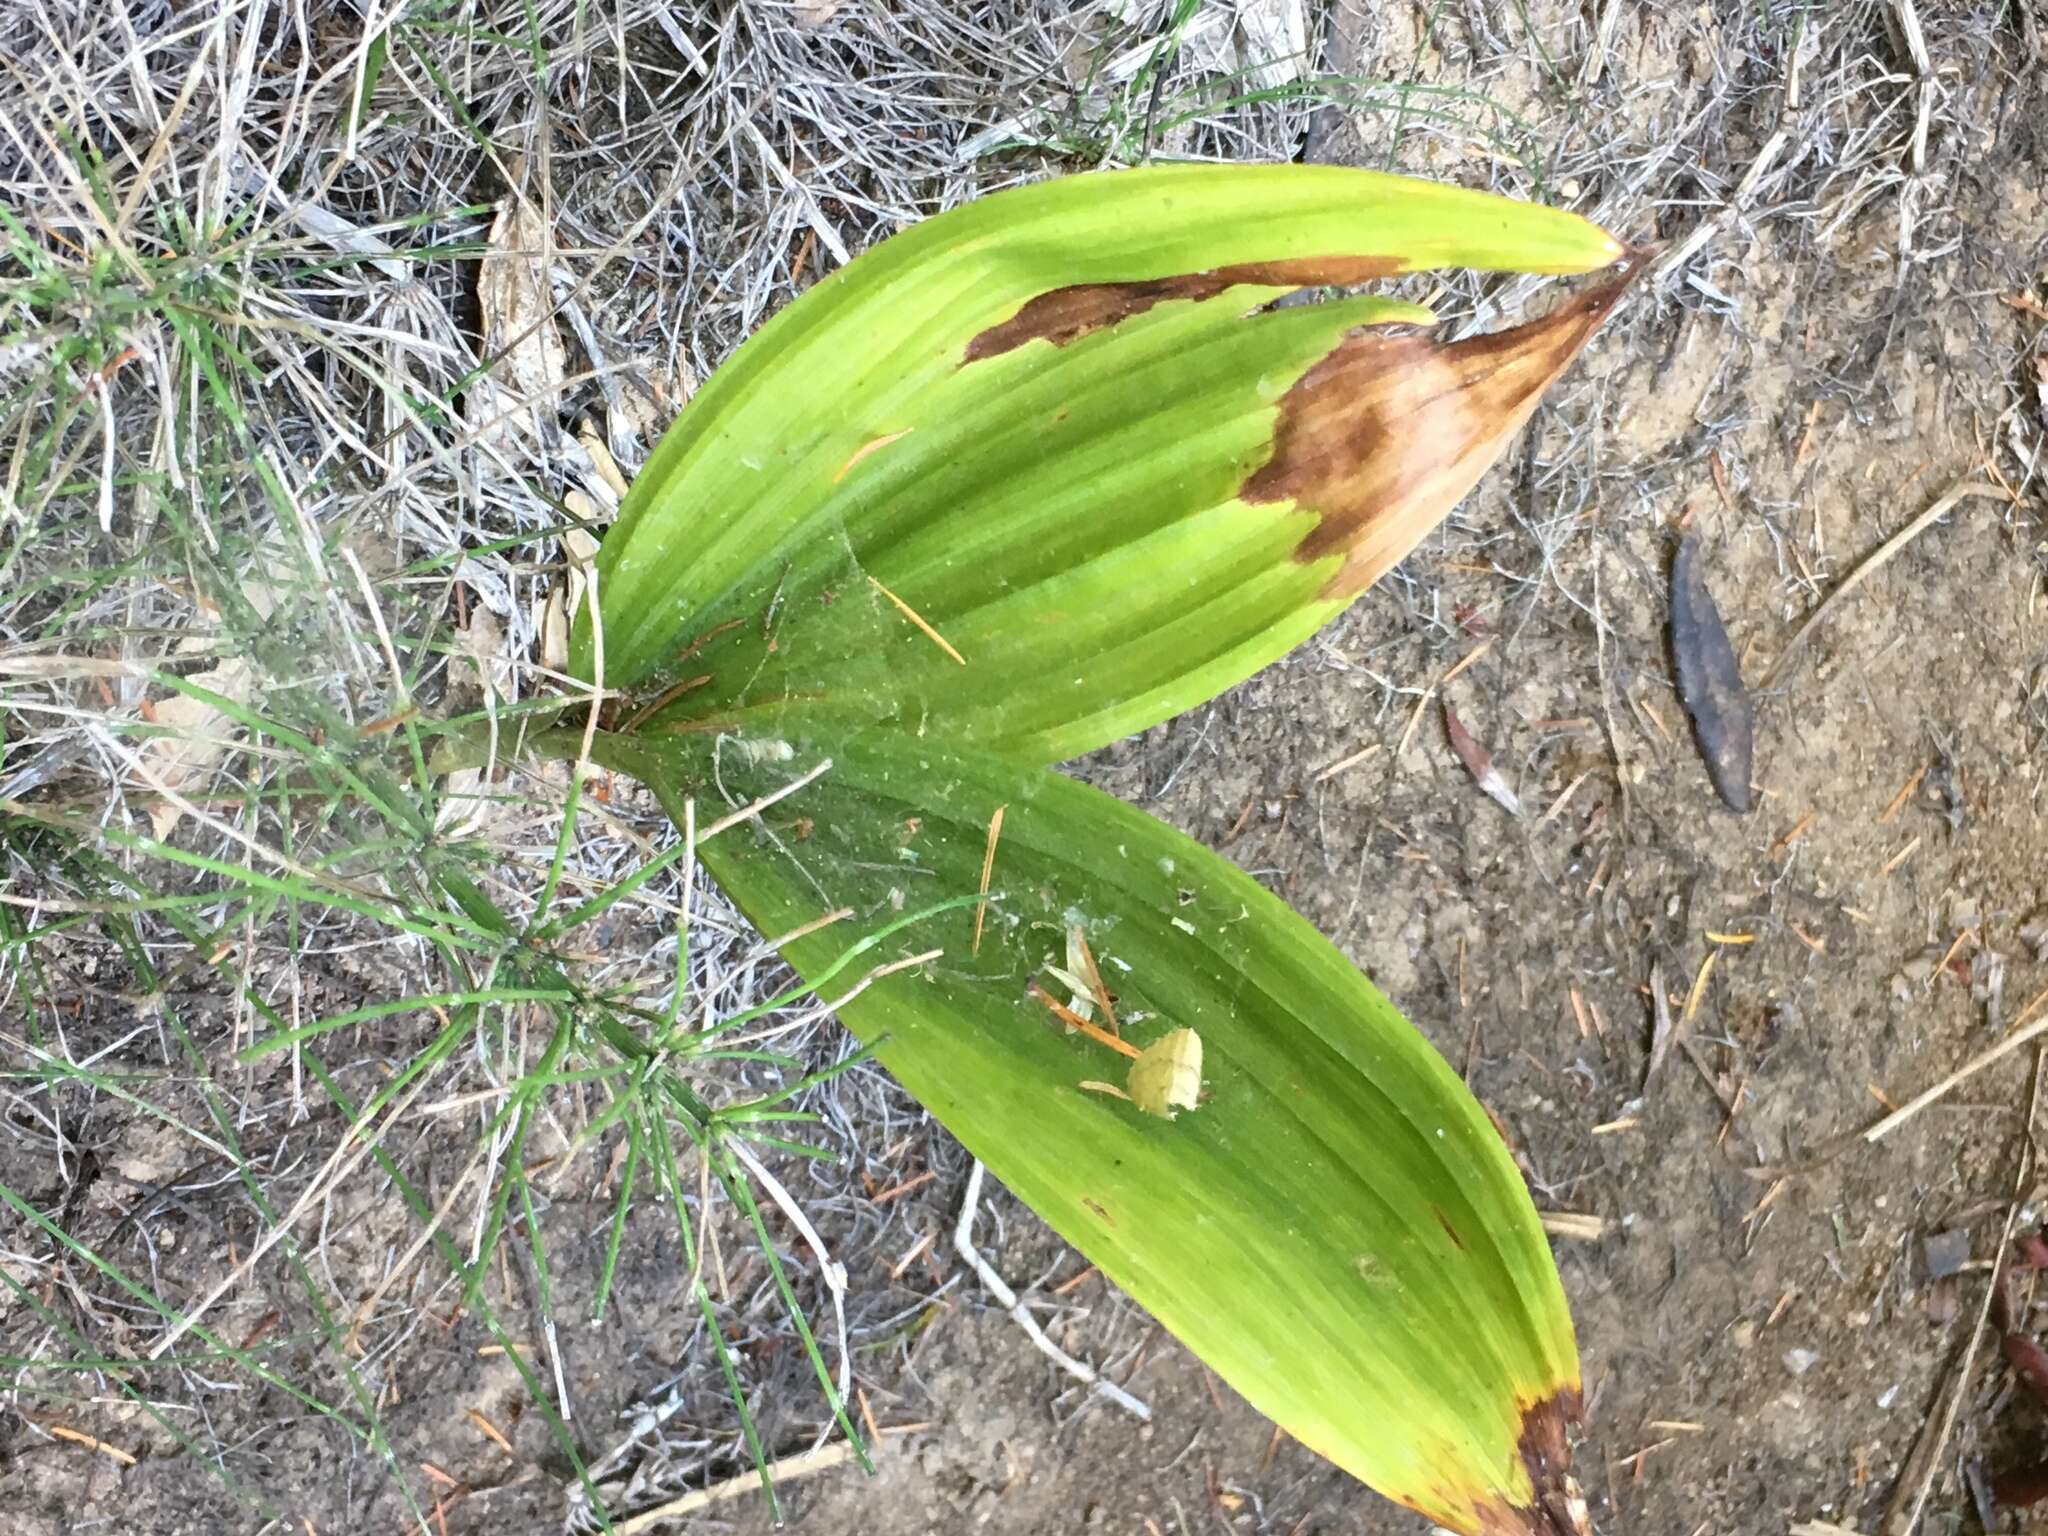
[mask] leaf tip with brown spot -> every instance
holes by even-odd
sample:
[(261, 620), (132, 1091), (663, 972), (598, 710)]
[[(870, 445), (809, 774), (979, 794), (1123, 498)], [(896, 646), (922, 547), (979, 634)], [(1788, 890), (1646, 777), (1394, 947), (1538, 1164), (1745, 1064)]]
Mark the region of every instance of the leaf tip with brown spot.
[(1633, 256), (1617, 272), (1533, 322), (1451, 343), (1371, 326), (1353, 330), (1294, 384), (1281, 400), (1272, 456), (1242, 485), (1242, 499), (1254, 503), (1288, 501), (1317, 518), (1294, 554), (1304, 564), (1341, 554), (1344, 560), (1321, 595), (1338, 601), (1357, 596), (1407, 554), (1475, 485), (1549, 389), (1599, 329), (1647, 264)]

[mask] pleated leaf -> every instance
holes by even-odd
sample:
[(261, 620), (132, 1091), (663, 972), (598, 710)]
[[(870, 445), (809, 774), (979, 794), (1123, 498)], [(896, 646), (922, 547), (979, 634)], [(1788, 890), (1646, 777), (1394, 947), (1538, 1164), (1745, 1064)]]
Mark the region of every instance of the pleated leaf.
[[(1158, 168), (1081, 177), (1005, 192), (942, 215), (884, 243), (810, 290), (747, 343), (692, 403), (641, 475), (600, 555), (603, 680), (632, 696), (613, 719), (661, 729), (784, 731), (792, 718), (849, 729), (886, 719), (1044, 762), (1098, 747), (1204, 701), (1298, 645), (1415, 545), (1469, 489), (1611, 308), (1626, 277), (1606, 281), (1522, 328), (1448, 344), (1421, 333), (1429, 311), (1377, 297), (1273, 308), (1286, 293), (1447, 265), (1557, 273), (1595, 270), (1622, 253), (1611, 236), (1570, 214), (1458, 189), (1338, 167)], [(601, 640), (587, 625), (578, 635), (578, 668), (597, 672)]]
[[(978, 889), (991, 817), (1005, 807), (979, 949), (972, 906), (945, 910), (900, 935), (901, 953), (943, 948), (940, 959), (880, 981), (840, 1010), (843, 1021), (990, 1170), (1259, 1409), (1314, 1450), (1454, 1532), (1557, 1534), (1575, 1529), (1563, 1434), (1580, 1392), (1571, 1327), (1545, 1239), (1513, 1161), (1487, 1116), (1440, 1056), (1324, 938), (1230, 862), (1138, 811), (1058, 773), (889, 731), (833, 745), (833, 767), (775, 811), (774, 838), (730, 831), (701, 850), (709, 870), (763, 932), (787, 932), (845, 904), (865, 928)], [(1200, 1102), (1170, 1119), (1081, 1084), (1122, 1078), (1127, 1061), (1061, 1022), (1031, 991), (1066, 961), (1067, 934), (1084, 933), (1127, 1040), (1139, 1048), (1186, 1028), (1200, 1036)], [(598, 758), (649, 783), (679, 819), (683, 796), (712, 794), (712, 748), (703, 740), (599, 737)], [(808, 744), (792, 743), (793, 759), (772, 766), (721, 753), (717, 781), (733, 796), (766, 792), (816, 761)], [(844, 952), (847, 926), (794, 942), (787, 956), (812, 978)]]

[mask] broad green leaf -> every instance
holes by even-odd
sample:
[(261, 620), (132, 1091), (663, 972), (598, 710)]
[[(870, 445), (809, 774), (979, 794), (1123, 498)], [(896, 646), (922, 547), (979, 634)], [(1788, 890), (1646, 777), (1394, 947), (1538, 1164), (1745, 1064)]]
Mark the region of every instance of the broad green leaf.
[[(1545, 1238), (1513, 1162), (1487, 1115), (1433, 1048), (1308, 924), (1229, 862), (1137, 811), (1052, 771), (887, 730), (833, 744), (831, 769), (771, 812), (766, 830), (733, 829), (701, 849), (709, 870), (763, 932), (789, 931), (845, 904), (867, 928), (978, 889), (990, 821), (1005, 807), (979, 950), (972, 909), (950, 909), (900, 935), (903, 954), (942, 947), (938, 960), (877, 982), (840, 1012), (889, 1070), (1003, 1181), (1266, 1415), (1336, 1464), (1456, 1532), (1554, 1534), (1574, 1529), (1563, 1434), (1580, 1386), (1570, 1323)], [(1198, 1106), (1166, 1119), (1082, 1083), (1121, 1080), (1130, 1062), (1060, 1022), (1030, 991), (1065, 961), (1070, 928), (1085, 933), (1129, 1044), (1142, 1048), (1185, 1028), (1200, 1036), (1203, 1086)], [(697, 738), (598, 736), (597, 758), (650, 784), (680, 820), (685, 795), (747, 797), (786, 783), (818, 760), (809, 742), (778, 764)], [(813, 978), (844, 951), (845, 931), (831, 928), (788, 946), (793, 964)]]
[(994, 195), (892, 238), (813, 288), (747, 343), (694, 400), (641, 475), (599, 556), (602, 633), (579, 632), (576, 666), (634, 697), (613, 719), (665, 729), (779, 732), (890, 721), (1043, 762), (1127, 735), (1211, 697), (1306, 639), (1424, 536), (1475, 481), (1609, 310), (1625, 280), (1609, 281), (1517, 330), (1445, 344), (1418, 333), (1429, 311), (1378, 297), (1274, 308), (1287, 292), (1445, 266), (1566, 273), (1612, 264), (1622, 248), (1602, 230), (1560, 211), (1403, 178), (1322, 166), (1160, 168), (1072, 178)]

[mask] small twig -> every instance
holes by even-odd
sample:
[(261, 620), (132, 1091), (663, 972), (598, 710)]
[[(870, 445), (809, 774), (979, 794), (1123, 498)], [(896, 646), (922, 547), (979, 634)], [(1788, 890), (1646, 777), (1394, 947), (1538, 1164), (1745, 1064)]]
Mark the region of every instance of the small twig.
[(975, 1248), (972, 1238), (973, 1223), (978, 1210), (984, 1173), (984, 1165), (977, 1159), (973, 1164), (964, 1196), (962, 1211), (955, 1233), (955, 1250), (974, 1271), (990, 1294), (1021, 1328), (1036, 1347), (1064, 1371), (1141, 1421), (1150, 1422), (1150, 1407), (1054, 1344), (1009, 1286)]
[(2033, 1170), (2033, 1127), (2039, 1106), (2042, 1077), (2042, 1055), (2037, 1050), (2032, 1087), (2015, 1180), (1982, 1303), (1968, 1339), (1954, 1381), (1939, 1414), (1931, 1417), (1915, 1444), (1883, 1523), (1883, 1536), (1910, 1536), (1917, 1526), (1941, 1464), (1942, 1455), (1968, 1391), (1980, 1346), (2001, 1281), (2001, 1272)]
[(1986, 483), (1968, 480), (1959, 482), (1863, 561), (1815, 608), (1784, 647), (1761, 685), (1766, 690), (1778, 684), (1791, 661), (1797, 657), (1814, 631), (1858, 587), (1924, 531), (1966, 499), (1977, 497), (2010, 499), (2008, 492)]
[[(704, 1509), (758, 1491), (761, 1485), (760, 1473), (750, 1470), (611, 1524), (613, 1536), (640, 1536), (665, 1521), (680, 1520)], [(775, 1461), (766, 1470), (772, 1482), (784, 1483), (828, 1471), (855, 1458), (852, 1443), (841, 1440)], [(925, 1425), (881, 1426), (883, 1436), (906, 1434)]]
[(2007, 1038), (1973, 1057), (1925, 1091), (1874, 1124), (1861, 1134), (1864, 1142), (1875, 1143), (1928, 1106), (1943, 1097), (1963, 1081), (2008, 1055), (2048, 1030), (2048, 1013), (2036, 1020), (2031, 1017), (2048, 1002), (2048, 989), (2044, 989), (2027, 1006), (2016, 1021), (2014, 1030)]
[(832, 759), (826, 757), (800, 777), (697, 831), (693, 846), (700, 846), (714, 836), (743, 821), (757, 819), (762, 811), (799, 791), (831, 769), (833, 765)]
[(1598, 1241), (1605, 1234), (1605, 1219), (1595, 1214), (1566, 1212), (1539, 1212), (1539, 1221), (1544, 1231), (1552, 1236), (1583, 1241)]

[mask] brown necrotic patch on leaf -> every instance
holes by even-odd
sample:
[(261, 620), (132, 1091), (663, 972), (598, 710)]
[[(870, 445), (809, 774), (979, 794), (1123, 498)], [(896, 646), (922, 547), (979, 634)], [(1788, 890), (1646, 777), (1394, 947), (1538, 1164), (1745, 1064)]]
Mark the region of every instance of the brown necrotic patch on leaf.
[(1172, 300), (1203, 301), (1217, 297), (1231, 287), (1247, 285), (1299, 289), (1320, 286), (1352, 286), (1395, 275), (1405, 269), (1402, 263), (1390, 259), (1336, 256), (1241, 264), (1148, 280), (1070, 285), (1049, 290), (1027, 301), (1012, 318), (978, 333), (967, 345), (965, 363), (996, 357), (1034, 340), (1044, 340), (1059, 348)]
[(1537, 321), (1452, 343), (1368, 326), (1351, 332), (1281, 398), (1272, 457), (1245, 482), (1240, 495), (1250, 503), (1290, 502), (1318, 518), (1294, 554), (1304, 564), (1341, 554), (1345, 559), (1321, 595), (1340, 601), (1356, 596), (1407, 554), (1477, 482), (1553, 383), (1597, 331), (1645, 264), (1639, 261)]
[(1486, 1503), (1477, 1510), (1476, 1536), (1589, 1536), (1590, 1522), (1587, 1506), (1571, 1473), (1569, 1431), (1581, 1414), (1581, 1395), (1576, 1385), (1568, 1385), (1523, 1407), (1518, 1453), (1532, 1490), (1528, 1504)]

